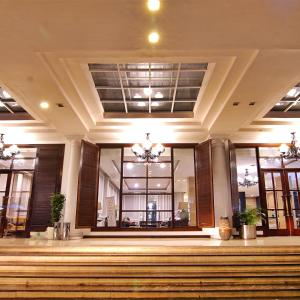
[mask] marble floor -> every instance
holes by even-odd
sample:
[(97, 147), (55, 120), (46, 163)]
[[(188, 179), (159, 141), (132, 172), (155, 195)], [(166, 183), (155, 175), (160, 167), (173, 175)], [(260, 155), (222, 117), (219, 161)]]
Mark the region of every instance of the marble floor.
[(228, 241), (223, 241), (215, 239), (205, 238), (122, 238), (91, 238), (78, 240), (58, 241), (34, 238), (27, 239), (19, 238), (4, 238), (0, 239), (0, 247), (11, 246), (23, 247), (38, 246), (69, 247), (110, 246), (198, 246), (209, 247), (214, 246), (218, 247), (235, 246), (300, 246), (300, 236), (295, 237), (270, 237), (258, 238), (254, 240), (248, 240), (232, 239)]

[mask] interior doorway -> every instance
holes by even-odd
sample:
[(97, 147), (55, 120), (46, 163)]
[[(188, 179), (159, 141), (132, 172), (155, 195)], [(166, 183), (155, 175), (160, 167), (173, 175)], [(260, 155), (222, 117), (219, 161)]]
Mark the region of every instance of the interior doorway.
[(263, 205), (267, 212), (266, 230), (268, 235), (300, 235), (300, 205), (299, 201), (300, 195), (300, 169), (261, 169), (262, 189)]

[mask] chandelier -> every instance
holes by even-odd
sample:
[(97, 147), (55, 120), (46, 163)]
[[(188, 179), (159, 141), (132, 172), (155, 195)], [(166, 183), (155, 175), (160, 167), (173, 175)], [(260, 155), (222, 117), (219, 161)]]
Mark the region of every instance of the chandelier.
[(18, 153), (19, 155), (20, 151), (17, 145), (13, 145), (8, 148), (5, 148), (4, 138), (4, 134), (0, 134), (0, 160), (8, 160), (14, 158)]
[(289, 146), (285, 144), (282, 144), (280, 147), (280, 152), (283, 158), (288, 159), (300, 159), (300, 148), (298, 144), (295, 136), (296, 132), (291, 132), (292, 140)]
[(249, 173), (248, 169), (246, 167), (245, 172), (244, 178), (238, 177), (238, 184), (243, 187), (248, 187), (246, 188), (256, 185), (258, 182), (258, 178), (256, 175), (253, 179), (252, 177)]
[(165, 150), (164, 146), (160, 143), (153, 145), (149, 138), (150, 134), (151, 133), (146, 133), (146, 140), (141, 144), (134, 144), (131, 149), (134, 154), (140, 159), (149, 161), (150, 160), (156, 160)]

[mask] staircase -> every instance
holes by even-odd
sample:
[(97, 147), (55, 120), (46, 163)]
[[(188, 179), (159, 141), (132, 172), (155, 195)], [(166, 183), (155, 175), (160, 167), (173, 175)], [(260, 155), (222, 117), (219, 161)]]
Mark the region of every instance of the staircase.
[(183, 247), (153, 246), (140, 247), (136, 246), (73, 246), (24, 246), (18, 250), (14, 247), (0, 246), (0, 299), (300, 299), (300, 246), (226, 247), (205, 247), (187, 246)]

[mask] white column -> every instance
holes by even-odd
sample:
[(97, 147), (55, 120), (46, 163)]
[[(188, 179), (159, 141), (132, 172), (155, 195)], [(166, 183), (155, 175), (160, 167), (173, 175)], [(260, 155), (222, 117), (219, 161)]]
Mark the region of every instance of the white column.
[(73, 138), (72, 136), (65, 145), (64, 161), (63, 168), (62, 181), (61, 192), (66, 196), (66, 200), (64, 208), (64, 222), (71, 222), (71, 237), (76, 235), (80, 235), (81, 230), (75, 230), (76, 209), (77, 205), (77, 195), (78, 179), (80, 164), (81, 137)]
[(215, 225), (216, 229), (215, 231), (216, 233), (214, 237), (219, 237), (218, 230), (218, 226), (220, 217), (228, 217), (231, 223), (232, 219), (231, 191), (230, 173), (228, 152), (227, 154), (226, 150), (224, 140), (220, 139), (214, 139), (212, 142), (212, 157), (213, 179), (214, 201)]

